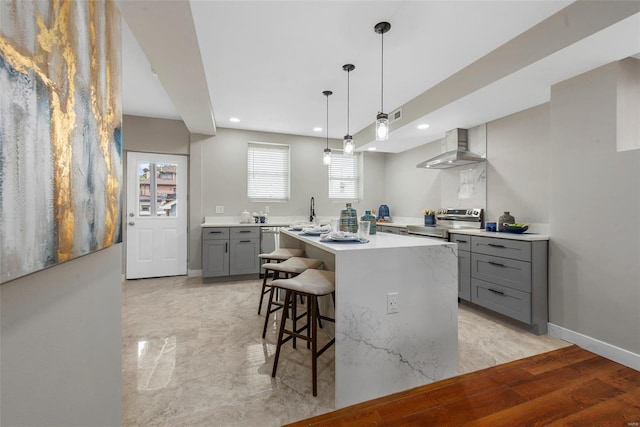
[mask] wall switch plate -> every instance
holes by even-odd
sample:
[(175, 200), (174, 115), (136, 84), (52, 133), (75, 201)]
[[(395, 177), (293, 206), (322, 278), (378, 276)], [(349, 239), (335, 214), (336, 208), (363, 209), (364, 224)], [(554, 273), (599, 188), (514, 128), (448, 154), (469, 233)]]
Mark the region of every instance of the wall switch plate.
[(397, 292), (391, 292), (387, 294), (387, 314), (393, 314), (398, 313), (399, 309), (398, 304), (398, 299), (399, 293)]
[(216, 206), (216, 214), (220, 214), (224, 213), (224, 206)]

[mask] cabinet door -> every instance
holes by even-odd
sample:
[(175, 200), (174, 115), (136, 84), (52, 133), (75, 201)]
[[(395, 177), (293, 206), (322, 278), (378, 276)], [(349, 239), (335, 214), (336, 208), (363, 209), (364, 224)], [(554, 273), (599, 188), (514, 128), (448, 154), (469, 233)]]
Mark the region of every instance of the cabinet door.
[(210, 277), (229, 276), (229, 240), (203, 240), (202, 253), (202, 277)]
[(231, 240), (230, 244), (231, 248), (230, 263), (230, 274), (234, 275), (259, 273), (260, 264), (258, 256), (259, 254), (260, 238), (254, 239)]
[(458, 297), (467, 301), (471, 301), (471, 256), (470, 252), (458, 250), (458, 270), (459, 276)]

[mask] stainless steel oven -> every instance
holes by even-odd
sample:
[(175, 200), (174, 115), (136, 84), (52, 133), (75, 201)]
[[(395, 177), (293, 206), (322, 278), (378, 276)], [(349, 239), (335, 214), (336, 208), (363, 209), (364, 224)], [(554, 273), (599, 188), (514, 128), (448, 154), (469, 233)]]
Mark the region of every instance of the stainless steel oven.
[(465, 209), (461, 208), (450, 208), (446, 209), (438, 209), (436, 212), (436, 224), (432, 226), (428, 225), (411, 225), (407, 226), (408, 234), (448, 240), (450, 230), (466, 228), (480, 229), (484, 228), (483, 208), (477, 208)]

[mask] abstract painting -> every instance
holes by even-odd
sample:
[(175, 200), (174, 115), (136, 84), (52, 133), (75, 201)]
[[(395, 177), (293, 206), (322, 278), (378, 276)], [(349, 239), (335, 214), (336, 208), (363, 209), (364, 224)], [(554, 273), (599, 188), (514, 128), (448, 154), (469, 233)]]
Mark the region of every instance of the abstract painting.
[(1, 0), (0, 5), (0, 284), (121, 242), (121, 191), (122, 181), (121, 112), (120, 15), (112, 0), (77, 1), (73, 0)]

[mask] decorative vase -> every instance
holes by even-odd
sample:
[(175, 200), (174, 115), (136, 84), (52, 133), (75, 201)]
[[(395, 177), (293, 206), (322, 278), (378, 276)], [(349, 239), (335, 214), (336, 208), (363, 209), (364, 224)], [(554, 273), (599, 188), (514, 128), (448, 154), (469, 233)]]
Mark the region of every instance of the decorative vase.
[(361, 221), (369, 221), (370, 223), (370, 230), (369, 234), (372, 235), (376, 234), (376, 216), (372, 214), (370, 210), (366, 210), (364, 215), (361, 217)]
[(505, 211), (503, 215), (499, 217), (498, 224), (498, 230), (501, 231), (505, 231), (504, 224), (505, 223), (515, 223), (515, 219), (512, 215), (511, 216), (509, 211)]
[(358, 220), (357, 213), (355, 209), (351, 207), (351, 203), (346, 203), (346, 208), (341, 211), (340, 218), (340, 231), (355, 233), (357, 233), (358, 227)]
[(435, 226), (436, 222), (435, 215), (424, 215), (424, 225), (427, 226)]

